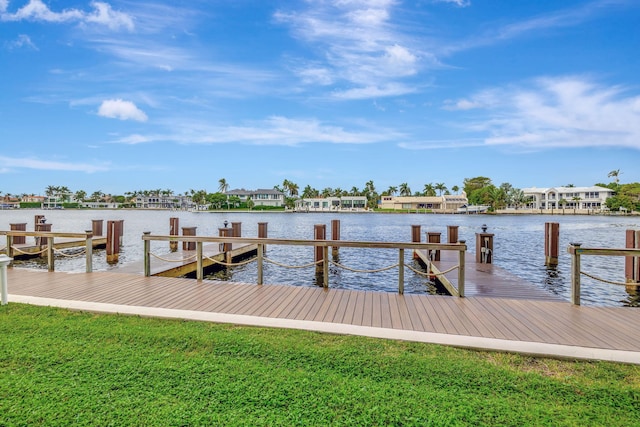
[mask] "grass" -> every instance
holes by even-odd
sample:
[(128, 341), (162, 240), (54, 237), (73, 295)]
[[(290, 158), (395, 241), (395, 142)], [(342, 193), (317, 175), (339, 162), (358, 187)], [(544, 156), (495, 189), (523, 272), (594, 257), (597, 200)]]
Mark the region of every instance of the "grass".
[(78, 312), (11, 303), (0, 308), (0, 426), (45, 425), (159, 425), (318, 426), (403, 425), (514, 425), (556, 426), (569, 425), (640, 425), (640, 366), (598, 362), (572, 362), (496, 353), (478, 352), (426, 344), (307, 332)]

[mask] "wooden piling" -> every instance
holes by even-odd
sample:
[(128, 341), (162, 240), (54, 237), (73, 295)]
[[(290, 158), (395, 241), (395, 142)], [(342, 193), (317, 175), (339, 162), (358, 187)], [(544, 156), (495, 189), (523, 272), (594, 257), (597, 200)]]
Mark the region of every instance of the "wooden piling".
[[(182, 235), (185, 236), (196, 236), (196, 231), (197, 227), (182, 227)], [(195, 250), (196, 248), (196, 243), (194, 242), (189, 242), (183, 241), (183, 244), (182, 249), (185, 250)]]
[[(175, 217), (172, 217), (168, 220), (170, 221), (169, 228), (170, 226), (169, 235), (171, 236), (175, 236), (179, 235), (179, 218)], [(176, 252), (178, 248), (178, 241), (170, 241), (169, 243), (171, 253), (172, 252)]]
[[(10, 230), (13, 231), (26, 231), (26, 227), (27, 223), (12, 223), (14, 224), (10, 224)], [(13, 236), (12, 243), (15, 244), (26, 244), (26, 236)]]
[[(230, 263), (231, 259), (231, 257), (230, 253), (232, 249), (232, 244), (230, 243), (221, 243), (220, 246), (220, 251), (226, 254), (225, 258), (227, 263)], [(231, 228), (226, 227), (222, 228), (219, 228), (219, 237), (233, 237), (233, 229)]]
[[(427, 243), (441, 243), (441, 233), (439, 232), (427, 232)], [(438, 250), (433, 250), (429, 249), (428, 252), (429, 259), (433, 261), (440, 261), (440, 251)]]
[(103, 236), (103, 221), (105, 221), (101, 219), (99, 220), (92, 220), (92, 236), (95, 237)]
[[(411, 239), (412, 243), (420, 243), (421, 241), (421, 226), (419, 225), (412, 225), (411, 228)], [(414, 249), (413, 255), (413, 259), (419, 259), (419, 256), (415, 250)]]
[[(40, 223), (35, 225), (35, 231), (38, 232), (51, 232), (52, 226), (52, 224), (48, 223)], [(36, 246), (38, 246), (42, 249), (43, 247), (47, 245), (47, 238), (37, 237), (35, 237), (36, 242)]]
[[(340, 239), (340, 220), (335, 219), (331, 221), (331, 228), (332, 232), (331, 236), (331, 240), (335, 241), (339, 241)], [(332, 247), (332, 256), (336, 257), (337, 255), (338, 257), (339, 250), (339, 246), (335, 245), (333, 246)]]
[[(323, 246), (315, 246), (314, 251), (315, 256), (314, 259), (316, 263), (316, 274), (321, 274), (323, 271), (323, 266), (325, 262), (324, 255)], [(314, 224), (314, 240), (326, 240), (326, 224)]]
[(458, 230), (459, 226), (454, 225), (450, 225), (448, 226), (447, 227), (447, 242), (450, 243), (458, 243), (458, 238), (459, 240), (458, 234)]
[(106, 246), (107, 258), (107, 263), (112, 264), (117, 263), (119, 259), (119, 255), (121, 243), (121, 235), (122, 221), (110, 220), (107, 223), (107, 242)]
[(550, 266), (558, 266), (559, 248), (559, 223), (555, 222), (545, 222), (545, 237), (544, 241), (545, 249), (544, 247), (545, 255), (545, 265)]
[(240, 222), (232, 222), (231, 225), (232, 232), (232, 236), (230, 237), (242, 237), (241, 228), (242, 223)]
[[(640, 257), (625, 257), (625, 277), (627, 283), (640, 283)], [(634, 230), (630, 229), (626, 231), (626, 248), (633, 249), (640, 249), (640, 230)]]
[[(268, 236), (268, 223), (266, 222), (259, 222), (258, 225), (258, 238), (267, 238)], [(263, 254), (266, 253), (266, 249), (267, 249), (266, 245), (262, 245), (262, 250)]]
[(46, 222), (46, 220), (45, 215), (41, 214), (36, 214), (38, 215), (34, 215), (34, 230), (36, 230), (36, 226), (39, 224)]

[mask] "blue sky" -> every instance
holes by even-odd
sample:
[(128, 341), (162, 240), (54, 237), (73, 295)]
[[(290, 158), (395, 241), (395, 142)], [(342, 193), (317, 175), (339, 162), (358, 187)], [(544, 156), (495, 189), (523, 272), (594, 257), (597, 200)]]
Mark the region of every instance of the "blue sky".
[(372, 179), (378, 192), (407, 182), (413, 191), (421, 191), (428, 182), (461, 187), (464, 178), (487, 176), (497, 185), (507, 182), (519, 188), (610, 182), (609, 171), (620, 170), (620, 182), (640, 182), (640, 2), (636, 0), (410, 0), (350, 0), (268, 1), (256, 0), (124, 1), (0, 0), (0, 193), (42, 193), (50, 185), (115, 194), (146, 189), (172, 189), (177, 195), (190, 189), (216, 191), (221, 177), (233, 188), (270, 188), (286, 179), (302, 187), (359, 189)]

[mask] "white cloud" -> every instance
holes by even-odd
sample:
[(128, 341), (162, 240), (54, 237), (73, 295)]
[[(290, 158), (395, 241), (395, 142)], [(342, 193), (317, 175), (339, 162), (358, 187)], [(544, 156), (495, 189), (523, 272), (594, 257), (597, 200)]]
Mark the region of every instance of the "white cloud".
[[(623, 87), (599, 85), (588, 79), (577, 77), (538, 78), (530, 87), (512, 87), (487, 91), (479, 96), (470, 97), (471, 101), (458, 101), (462, 106), (467, 102), (477, 108), (477, 113), (481, 115), (468, 129), (486, 134), (485, 143), (491, 145), (512, 145), (543, 148), (548, 147), (583, 147), (587, 146), (640, 148), (640, 94), (630, 94)], [(492, 94), (490, 102), (476, 101), (487, 97), (488, 92)]]
[(331, 96), (336, 99), (347, 100), (365, 99), (404, 95), (416, 92), (416, 88), (397, 83), (393, 83), (382, 87), (375, 86), (361, 87), (339, 91), (334, 91)]
[(315, 143), (348, 144), (366, 144), (401, 139), (407, 136), (394, 131), (365, 125), (361, 125), (349, 130), (341, 126), (327, 124), (315, 119), (293, 119), (281, 116), (273, 116), (261, 121), (237, 125), (212, 125), (206, 122), (186, 119), (177, 120), (171, 127), (171, 131), (164, 134), (145, 135), (135, 134), (113, 141), (114, 143), (131, 144), (159, 142), (172, 142), (182, 144), (207, 144), (240, 143), (259, 145), (269, 145), (292, 146)]
[[(324, 85), (346, 83), (363, 96), (370, 92), (374, 96), (394, 96), (396, 91), (371, 91), (370, 88), (378, 88), (399, 86), (402, 79), (416, 74), (426, 61), (431, 63), (432, 57), (419, 51), (413, 37), (400, 31), (398, 26), (393, 25), (392, 16), (392, 8), (397, 5), (397, 1), (332, 0), (334, 1), (308, 2), (306, 10), (295, 12), (279, 12), (274, 15), (279, 22), (290, 25), (294, 36), (309, 44), (311, 55), (316, 55), (313, 60), (301, 62), (312, 62), (312, 66), (295, 69), (303, 83)], [(312, 72), (318, 70), (322, 70), (321, 76)], [(322, 78), (309, 78), (315, 76)]]
[(98, 115), (101, 116), (111, 118), (117, 118), (121, 120), (134, 120), (144, 122), (148, 119), (147, 115), (132, 102), (119, 99), (104, 100), (98, 109)]
[(469, 0), (435, 0), (436, 2), (443, 3), (451, 3), (456, 5), (459, 7), (466, 7), (471, 5), (471, 1)]
[(114, 11), (109, 4), (95, 1), (90, 4), (94, 8), (94, 12), (87, 12), (77, 9), (66, 9), (60, 12), (53, 11), (41, 0), (30, 0), (27, 4), (20, 8), (14, 13), (7, 13), (8, 5), (8, 0), (0, 0), (0, 20), (7, 21), (18, 21), (25, 20), (51, 22), (55, 23), (72, 22), (78, 22), (82, 24), (98, 24), (103, 25), (113, 30), (122, 28), (132, 31), (134, 28), (134, 22), (130, 16), (122, 12)]
[(38, 51), (38, 47), (34, 44), (28, 35), (20, 34), (16, 40), (10, 41), (5, 43), (5, 45), (9, 50), (18, 49), (26, 47)]
[(30, 158), (15, 158), (0, 156), (0, 165), (9, 168), (14, 169), (18, 168), (40, 170), (69, 171), (74, 171), (90, 173), (106, 171), (110, 169), (106, 165), (83, 163), (60, 162), (47, 160), (42, 160)]

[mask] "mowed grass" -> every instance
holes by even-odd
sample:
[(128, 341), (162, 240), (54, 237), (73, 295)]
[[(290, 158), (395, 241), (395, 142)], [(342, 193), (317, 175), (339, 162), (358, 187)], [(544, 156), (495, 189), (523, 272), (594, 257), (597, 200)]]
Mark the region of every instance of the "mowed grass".
[(0, 308), (0, 426), (110, 425), (179, 426), (192, 425), (267, 426), (454, 425), (619, 426), (640, 424), (640, 366), (597, 362), (572, 362), (488, 352), (478, 352), (426, 344), (307, 332), (78, 312), (11, 303)]

